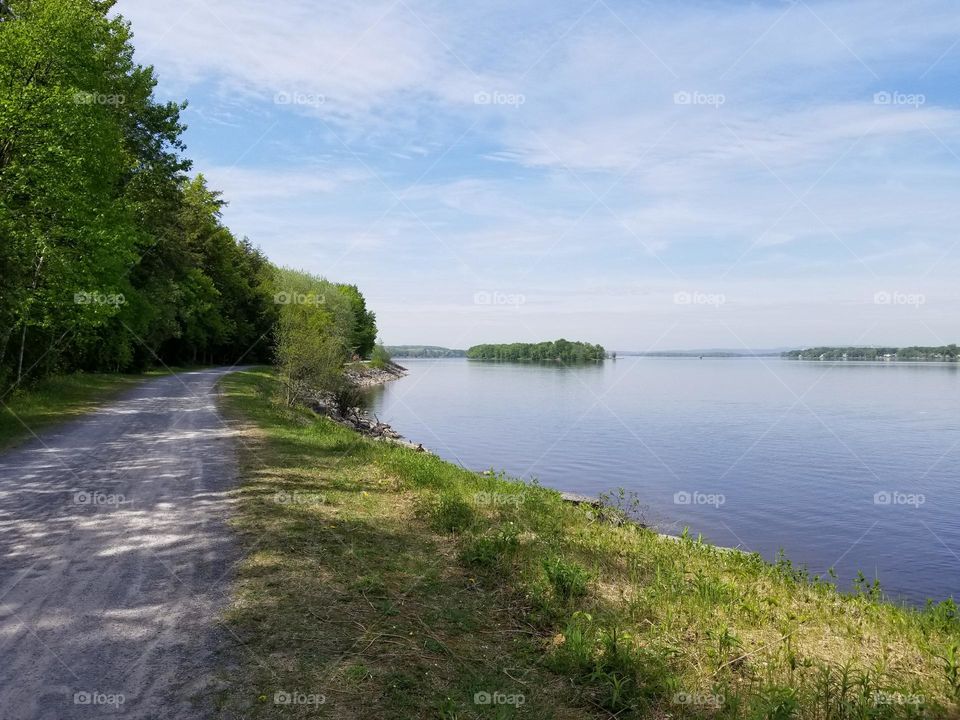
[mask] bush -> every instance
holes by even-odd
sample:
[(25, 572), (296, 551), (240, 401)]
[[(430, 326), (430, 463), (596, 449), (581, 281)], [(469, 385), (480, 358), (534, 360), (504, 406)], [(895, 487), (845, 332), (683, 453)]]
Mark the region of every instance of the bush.
[(391, 363), (391, 357), (389, 353), (382, 344), (377, 344), (372, 351), (370, 362), (370, 367), (378, 369), (385, 367)]
[(474, 508), (459, 495), (445, 493), (440, 496), (438, 501), (430, 506), (429, 511), (433, 527), (446, 532), (456, 532), (469, 529), (474, 523), (476, 517)]
[(334, 406), (340, 415), (346, 415), (353, 409), (361, 406), (363, 399), (362, 390), (345, 378), (341, 377), (334, 382), (331, 391), (331, 396)]
[(576, 563), (567, 561), (560, 557), (556, 557), (543, 560), (543, 566), (552, 589), (557, 599), (566, 602), (586, 594), (591, 577), (590, 573), (584, 568)]
[(508, 557), (513, 555), (519, 547), (519, 534), (517, 529), (511, 526), (498, 532), (494, 535), (476, 537), (464, 550), (461, 555), (462, 561), (468, 564), (488, 568), (493, 567)]
[(293, 404), (319, 392), (336, 392), (343, 379), (343, 364), (348, 357), (347, 337), (353, 320), (348, 302), (339, 295), (326, 280), (306, 274), (282, 269), (278, 272), (277, 287), (283, 290), (277, 294), (281, 300), (276, 335), (275, 359), (285, 391), (285, 402)]

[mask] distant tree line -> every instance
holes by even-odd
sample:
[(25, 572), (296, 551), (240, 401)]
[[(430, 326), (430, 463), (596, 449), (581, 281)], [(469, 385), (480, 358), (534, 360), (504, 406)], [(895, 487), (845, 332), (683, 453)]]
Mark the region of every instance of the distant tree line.
[(386, 349), (392, 357), (399, 358), (428, 358), (461, 357), (466, 357), (466, 351), (461, 349), (453, 349), (437, 346), (428, 346), (402, 345), (400, 346), (387, 346)]
[(549, 361), (569, 363), (577, 363), (601, 360), (607, 356), (603, 346), (589, 343), (559, 339), (560, 340), (535, 343), (484, 344), (471, 347), (466, 352), (467, 357), (473, 359), (512, 361)]
[(958, 348), (956, 344), (939, 346), (879, 347), (818, 347), (782, 352), (782, 357), (793, 359), (816, 360), (883, 360), (887, 359), (921, 361), (946, 361), (953, 362), (958, 360)]
[(181, 104), (156, 101), (154, 69), (134, 64), (130, 26), (120, 17), (107, 17), (113, 3), (93, 0), (5, 0), (0, 3), (0, 380), (4, 385), (57, 372), (134, 370), (154, 364), (291, 361), (291, 341), (323, 349), (330, 362), (371, 353), (376, 337), (375, 319), (355, 285), (335, 285), (315, 276), (277, 268), (245, 238), (238, 238), (220, 221), (224, 200), (200, 175), (191, 178), (182, 139)]

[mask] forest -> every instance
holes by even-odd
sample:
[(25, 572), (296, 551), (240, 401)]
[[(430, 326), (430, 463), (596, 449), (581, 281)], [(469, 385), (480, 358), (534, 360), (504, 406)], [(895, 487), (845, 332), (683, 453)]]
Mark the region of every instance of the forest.
[(781, 357), (792, 359), (813, 360), (886, 360), (939, 361), (956, 362), (958, 357), (958, 348), (956, 344), (939, 346), (881, 347), (817, 347), (784, 352)]
[(606, 357), (606, 352), (602, 346), (583, 342), (560, 339), (559, 340), (534, 343), (480, 344), (469, 348), (466, 353), (467, 357), (473, 359), (511, 361), (546, 361), (570, 363), (588, 362), (602, 360)]
[(0, 383), (19, 385), (65, 371), (137, 371), (152, 365), (248, 363), (278, 360), (287, 377), (325, 374), (305, 352), (318, 351), (337, 367), (351, 357), (368, 357), (374, 346), (377, 325), (358, 287), (275, 266), (248, 238), (235, 236), (222, 222), (225, 199), (199, 174), (192, 174), (183, 139), (186, 103), (162, 102), (153, 95), (157, 80), (153, 69), (135, 64), (129, 24), (109, 13), (113, 3), (82, 0), (0, 0), (0, 337)]

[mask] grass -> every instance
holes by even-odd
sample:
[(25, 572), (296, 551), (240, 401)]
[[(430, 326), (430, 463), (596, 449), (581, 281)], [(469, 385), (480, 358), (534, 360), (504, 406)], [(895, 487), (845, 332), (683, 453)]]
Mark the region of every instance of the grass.
[(27, 387), (15, 389), (0, 400), (0, 450), (7, 449), (32, 436), (31, 432), (36, 433), (53, 425), (87, 413), (141, 382), (148, 377), (166, 374), (174, 370), (154, 370), (144, 374), (109, 374), (79, 373), (47, 378)]
[(278, 405), (276, 378), (267, 370), (232, 374), (222, 382), (224, 407), (241, 432), (244, 477), (235, 524), (245, 547), (227, 623), (237, 643), (218, 701), (222, 717), (447, 718), (808, 718), (812, 720), (958, 717), (960, 691), (960, 617), (951, 600), (921, 611), (886, 604), (874, 587), (843, 595), (826, 579), (812, 578), (783, 559), (772, 565), (753, 555), (716, 549), (691, 538), (666, 539), (640, 527), (619, 522), (617, 513), (570, 505), (550, 490), (464, 470), (425, 453), (369, 440), (308, 411)]

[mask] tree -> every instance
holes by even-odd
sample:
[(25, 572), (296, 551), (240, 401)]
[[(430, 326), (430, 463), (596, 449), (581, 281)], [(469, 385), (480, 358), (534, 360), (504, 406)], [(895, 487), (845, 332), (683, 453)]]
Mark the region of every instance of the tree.
[[(130, 27), (120, 16), (108, 17), (113, 3), (108, 0), (0, 0), (0, 313), (0, 382), (62, 370), (125, 370), (163, 363), (264, 361), (276, 355), (296, 383), (309, 376), (323, 386), (352, 351), (368, 355), (376, 337), (375, 319), (355, 285), (336, 285), (306, 273), (277, 269), (246, 239), (239, 240), (222, 222), (223, 198), (199, 175), (189, 179), (180, 116), (185, 104), (156, 102), (154, 70), (134, 64)], [(285, 303), (277, 299), (285, 293), (318, 301)]]
[(76, 350), (93, 344), (111, 318), (119, 314), (122, 303), (100, 300), (122, 296), (127, 274), (148, 234), (138, 222), (137, 188), (186, 169), (179, 157), (179, 106), (157, 104), (151, 96), (155, 82), (151, 70), (133, 65), (129, 28), (121, 18), (107, 18), (110, 4), (76, 0), (19, 0), (7, 3), (0, 29), (0, 229), (5, 239), (0, 254), (5, 286), (0, 301), (0, 372), (12, 370), (19, 381), (25, 368), (43, 360), (45, 370), (55, 369), (70, 352), (60, 351), (66, 341)]
[(353, 353), (365, 358), (369, 357), (374, 347), (377, 335), (375, 314), (367, 310), (365, 299), (356, 285), (338, 284), (337, 288), (349, 302), (353, 317), (353, 326), (349, 335), (348, 343)]
[(588, 343), (567, 341), (563, 338), (553, 342), (498, 344), (484, 344), (471, 347), (466, 352), (468, 358), (510, 361), (549, 361), (569, 363), (591, 362), (604, 359), (607, 354), (601, 345), (592, 345)]
[(351, 352), (350, 339), (355, 326), (353, 308), (348, 295), (341, 292), (340, 287), (308, 273), (284, 268), (276, 272), (274, 298), (279, 308), (276, 348), (276, 359), (285, 389), (285, 399), (288, 404), (317, 393), (339, 393), (343, 387), (343, 366)]

